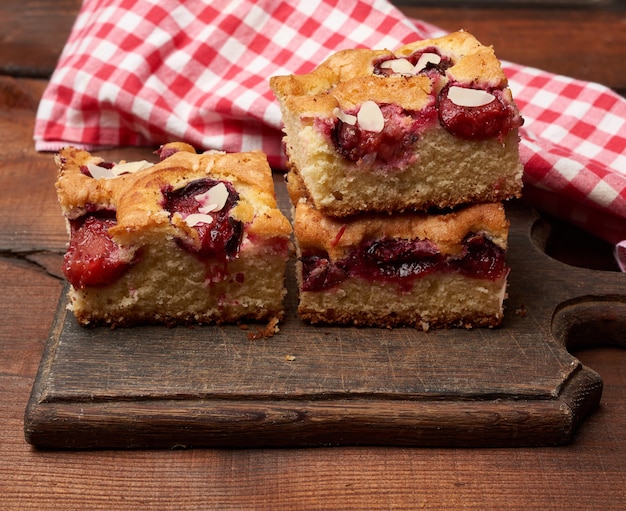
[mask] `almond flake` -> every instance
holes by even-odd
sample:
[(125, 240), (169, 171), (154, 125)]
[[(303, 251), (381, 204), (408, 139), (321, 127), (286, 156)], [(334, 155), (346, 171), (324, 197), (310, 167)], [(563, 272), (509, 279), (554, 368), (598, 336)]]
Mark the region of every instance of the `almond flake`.
[(229, 195), (228, 190), (224, 183), (219, 183), (202, 194), (195, 195), (194, 198), (200, 205), (199, 212), (205, 214), (212, 212), (220, 211), (225, 205)]
[(357, 117), (353, 115), (343, 112), (340, 108), (336, 107), (333, 111), (333, 114), (340, 120), (345, 123), (351, 125), (355, 125), (357, 121)]
[(210, 215), (198, 213), (192, 213), (184, 218), (185, 223), (190, 227), (194, 227), (199, 224), (203, 223), (208, 224), (212, 223), (213, 217)]
[(381, 68), (389, 69), (395, 73), (399, 74), (410, 75), (414, 75), (416, 72), (415, 66), (412, 65), (407, 59), (403, 58), (398, 58), (385, 61), (381, 64)]
[(362, 104), (357, 116), (359, 127), (364, 130), (378, 133), (383, 130), (385, 121), (379, 106), (373, 101), (367, 101)]
[(153, 164), (145, 160), (140, 161), (126, 162), (121, 162), (114, 166), (112, 170), (113, 174), (117, 176), (126, 173), (134, 173), (147, 168), (153, 166)]
[(490, 103), (496, 98), (492, 94), (480, 89), (474, 89), (452, 86), (448, 92), (448, 98), (456, 105), (464, 107), (479, 107)]
[(416, 72), (418, 72), (425, 68), (429, 64), (433, 64), (437, 65), (441, 62), (441, 58), (438, 54), (434, 53), (426, 52), (421, 55), (416, 64), (415, 67)]
[(202, 214), (208, 214), (212, 212), (216, 212), (220, 209), (217, 204), (209, 204), (206, 206), (201, 206), (198, 208), (198, 212)]
[(99, 179), (103, 178), (107, 179), (115, 177), (115, 175), (112, 170), (93, 163), (87, 163), (87, 168), (91, 176), (95, 179)]
[(93, 163), (88, 163), (87, 167), (92, 177), (96, 179), (100, 179), (103, 178), (108, 179), (116, 177), (122, 174), (130, 173), (134, 173), (149, 167), (153, 166), (153, 164), (145, 160), (141, 160), (143, 161), (127, 162), (123, 161), (115, 165), (109, 169)]

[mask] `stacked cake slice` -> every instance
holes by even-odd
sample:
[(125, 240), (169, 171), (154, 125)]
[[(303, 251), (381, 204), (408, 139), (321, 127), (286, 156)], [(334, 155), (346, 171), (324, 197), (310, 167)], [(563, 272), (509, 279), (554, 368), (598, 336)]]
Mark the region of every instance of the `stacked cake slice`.
[(441, 38), (416, 42), (396, 50), (345, 50), (334, 54), (309, 74), (272, 77), (270, 84), (281, 105), (289, 170), (286, 180), (294, 208), (293, 223), (298, 254), (299, 314), (308, 321), (377, 326), (411, 325), (420, 328), (460, 326), (496, 326), (502, 321), (508, 269), (505, 263), (508, 229), (502, 201), (521, 194), (522, 182), (518, 128), (523, 123), (495, 53), (464, 31)]

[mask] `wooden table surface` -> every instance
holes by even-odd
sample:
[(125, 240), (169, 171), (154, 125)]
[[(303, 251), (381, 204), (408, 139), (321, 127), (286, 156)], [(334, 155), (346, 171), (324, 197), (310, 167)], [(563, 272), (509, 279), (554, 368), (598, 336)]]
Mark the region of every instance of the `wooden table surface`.
[[(37, 451), (24, 441), (23, 416), (63, 284), (60, 268), (66, 237), (53, 187), (55, 172), (51, 155), (33, 151), (32, 134), (36, 106), (80, 6), (79, 0), (8, 0), (0, 5), (0, 218), (0, 421), (0, 509), (345, 509), (624, 509), (626, 498), (626, 352), (604, 346), (574, 353), (583, 363), (600, 373), (605, 383), (600, 407), (582, 426), (572, 444), (553, 448), (478, 449), (346, 447), (299, 449), (48, 452)], [(622, 93), (626, 92), (626, 16), (614, 2), (599, 2), (596, 7), (565, 9), (522, 7), (402, 7), (408, 14), (451, 30), (463, 27), (494, 47), (501, 58), (607, 84)], [(608, 245), (558, 221), (547, 248), (554, 256), (573, 264), (615, 271)], [(144, 156), (148, 150), (121, 148), (106, 152), (108, 158)]]

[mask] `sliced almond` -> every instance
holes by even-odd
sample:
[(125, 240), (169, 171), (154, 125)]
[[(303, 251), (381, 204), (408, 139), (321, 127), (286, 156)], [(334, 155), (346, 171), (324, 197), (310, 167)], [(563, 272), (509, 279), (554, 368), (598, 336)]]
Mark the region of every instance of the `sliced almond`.
[(229, 195), (227, 187), (224, 183), (219, 183), (202, 194), (195, 195), (194, 198), (200, 205), (199, 212), (202, 214), (206, 214), (212, 212), (220, 211), (225, 205)]
[(113, 167), (109, 169), (93, 163), (88, 163), (87, 167), (92, 177), (96, 179), (100, 179), (103, 178), (108, 179), (116, 177), (122, 174), (130, 173), (134, 173), (149, 167), (153, 166), (153, 164), (145, 160), (140, 161), (128, 162), (122, 161), (114, 165)]
[(441, 58), (438, 54), (427, 52), (421, 55), (417, 62), (415, 66), (415, 71), (416, 73), (420, 71), (425, 68), (429, 64), (433, 64), (437, 65), (441, 62)]
[(126, 162), (121, 162), (115, 165), (112, 170), (113, 174), (117, 176), (126, 173), (134, 173), (147, 168), (153, 166), (153, 164), (145, 160), (140, 161)]
[(367, 101), (362, 104), (357, 116), (357, 119), (359, 126), (362, 130), (379, 133), (383, 130), (385, 121), (379, 106), (373, 101)]
[(199, 224), (203, 223), (208, 224), (212, 223), (213, 219), (212, 215), (197, 213), (193, 213), (188, 215), (184, 218), (185, 223), (190, 227), (194, 227)]
[(415, 67), (407, 59), (403, 58), (398, 58), (385, 61), (381, 64), (381, 68), (385, 69), (389, 69), (393, 72), (398, 74), (413, 75), (416, 73)]
[(456, 86), (451, 86), (448, 92), (448, 98), (456, 105), (464, 107), (479, 107), (491, 103), (495, 98), (495, 96), (481, 89), (473, 89)]
[(112, 170), (93, 163), (87, 163), (87, 168), (89, 172), (94, 179), (99, 179), (103, 178), (108, 179), (116, 176), (115, 175)]
[(333, 111), (333, 114), (340, 120), (345, 123), (351, 125), (355, 125), (357, 121), (357, 117), (353, 115), (343, 112), (340, 108), (336, 107)]
[(202, 214), (208, 214), (212, 212), (216, 212), (219, 211), (218, 205), (216, 204), (211, 203), (206, 206), (202, 206), (198, 208), (198, 212)]

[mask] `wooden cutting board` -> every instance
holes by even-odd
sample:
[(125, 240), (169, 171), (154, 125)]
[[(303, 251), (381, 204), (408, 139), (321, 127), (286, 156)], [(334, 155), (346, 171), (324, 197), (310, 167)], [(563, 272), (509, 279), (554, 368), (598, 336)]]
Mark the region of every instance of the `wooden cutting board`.
[(297, 319), (294, 277), (288, 279), (287, 317), (276, 337), (251, 341), (247, 336), (261, 325), (166, 328), (86, 329), (78, 326), (62, 297), (25, 414), (25, 438), (40, 449), (311, 446), (324, 445), (471, 446), (536, 446), (565, 444), (572, 440), (578, 426), (598, 406), (602, 390), (602, 378), (568, 353), (567, 348), (594, 345), (626, 346), (626, 275), (571, 267), (548, 258), (541, 249), (546, 238), (545, 224), (517, 200), (506, 207), (511, 224), (508, 259), (511, 270), (505, 320), (498, 329), (416, 331), (412, 329), (381, 329), (309, 326)]

